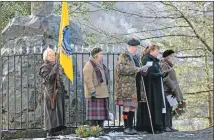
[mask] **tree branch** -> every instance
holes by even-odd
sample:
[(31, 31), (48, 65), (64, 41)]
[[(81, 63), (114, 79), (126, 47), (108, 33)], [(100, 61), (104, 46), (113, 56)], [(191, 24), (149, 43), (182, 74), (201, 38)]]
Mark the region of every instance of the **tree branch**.
[(84, 2), (80, 4), (77, 8), (70, 12), (73, 13), (81, 8), (85, 3)]
[(170, 27), (166, 27), (157, 29), (145, 30), (134, 32), (123, 34), (118, 34), (121, 35), (129, 35), (135, 33), (140, 33), (153, 31), (166, 30), (164, 29), (176, 28), (189, 27), (191, 26), (172, 26)]
[(198, 94), (202, 93), (213, 92), (213, 90), (207, 90), (203, 91), (191, 92), (183, 93), (186, 94)]
[(180, 13), (182, 18), (188, 23), (194, 33), (196, 38), (198, 38), (207, 49), (208, 51), (212, 53), (213, 56), (214, 54), (214, 52), (211, 48), (206, 42), (197, 32), (190, 21), (188, 19), (176, 6), (172, 4), (168, 4), (164, 2), (162, 2), (163, 4), (174, 8), (175, 9)]
[(174, 19), (183, 18), (180, 16), (175, 17), (171, 16), (158, 16), (160, 17), (156, 16), (148, 16), (140, 15), (135, 13), (131, 13), (119, 10), (118, 8), (114, 8), (111, 10), (118, 12), (129, 15), (134, 16), (140, 17), (143, 18), (153, 18), (151, 19), (155, 18), (155, 19), (159, 18), (163, 18), (168, 19), (166, 18), (170, 19)]
[[(92, 25), (94, 27), (88, 26), (90, 25), (84, 24), (82, 22), (82, 24), (95, 31), (96, 32), (97, 32), (106, 36), (109, 37), (116, 39), (120, 39), (115, 36), (111, 35), (108, 33), (104, 31), (99, 28), (100, 29), (97, 28)], [(89, 23), (90, 23), (90, 22), (89, 21)]]
[[(161, 17), (155, 16), (144, 16), (139, 14), (127, 12), (121, 10), (117, 8), (112, 8), (111, 10), (121, 13), (133, 16), (135, 16), (143, 18), (150, 18), (151, 19), (156, 18), (154, 19), (161, 18), (172, 19), (183, 18), (181, 17), (166, 16), (159, 16)], [(91, 3), (89, 2), (87, 3), (93, 6), (98, 8), (102, 8), (102, 7), (94, 3)]]
[(173, 36), (182, 37), (188, 37), (195, 38), (197, 36), (194, 36), (182, 34), (174, 35), (173, 34), (169, 35), (157, 36), (145, 38), (139, 40), (144, 40), (156, 38), (161, 38)]
[(182, 59), (191, 58), (201, 58), (206, 56), (204, 55), (200, 55), (202, 56), (176, 56), (174, 57)]
[(176, 52), (180, 52), (187, 51), (196, 50), (194, 51), (199, 50), (205, 50), (205, 48), (195, 48), (191, 49), (183, 49)]
[[(143, 39), (139, 38), (139, 40), (145, 40), (150, 39), (161, 38), (173, 36), (182, 37), (186, 37), (195, 38), (195, 36), (188, 35), (184, 35), (180, 34), (181, 35), (177, 34), (179, 35), (170, 35), (156, 36), (145, 38), (141, 38)], [(101, 42), (98, 44), (103, 44), (108, 45), (108, 44), (112, 45), (123, 44), (121, 43), (126, 43), (126, 41), (121, 41), (119, 42), (113, 42), (105, 43)]]

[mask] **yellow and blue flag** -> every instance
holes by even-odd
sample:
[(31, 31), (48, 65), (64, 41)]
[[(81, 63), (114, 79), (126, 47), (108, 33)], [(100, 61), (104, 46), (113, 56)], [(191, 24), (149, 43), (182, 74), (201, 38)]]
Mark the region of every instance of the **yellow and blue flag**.
[(72, 51), (73, 50), (72, 48), (70, 40), (70, 33), (69, 22), (68, 7), (67, 2), (62, 2), (62, 7), (61, 20), (59, 33), (58, 48), (59, 49), (64, 50), (59, 52), (60, 58), (60, 64), (64, 70), (64, 71), (66, 75), (73, 84), (73, 68)]

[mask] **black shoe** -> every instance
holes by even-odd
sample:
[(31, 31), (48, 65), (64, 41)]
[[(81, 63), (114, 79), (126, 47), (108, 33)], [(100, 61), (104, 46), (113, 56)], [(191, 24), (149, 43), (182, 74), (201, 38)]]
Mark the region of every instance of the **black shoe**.
[(48, 138), (52, 136), (50, 133), (47, 133), (46, 138)]
[(107, 136), (107, 132), (106, 134), (103, 130), (100, 134), (100, 136)]
[(169, 128), (173, 131), (171, 132), (177, 132), (178, 130), (171, 127)]
[(104, 121), (101, 120), (99, 121), (98, 122), (99, 127), (103, 129), (104, 127)]
[(53, 138), (59, 135), (56, 134), (54, 133), (47, 133), (46, 139), (47, 138)]
[(156, 131), (153, 133), (158, 134), (160, 134), (164, 132), (162, 131)]
[(162, 131), (167, 132), (173, 132), (173, 130), (168, 127), (167, 127)]
[(128, 134), (130, 130), (129, 128), (125, 128), (123, 133), (126, 134)]
[(97, 126), (98, 125), (98, 121), (94, 120), (91, 120), (90, 123), (91, 126)]
[(51, 129), (47, 131), (47, 136), (45, 137), (50, 138), (56, 136), (57, 136), (55, 132), (55, 128), (51, 128)]
[(138, 134), (138, 133), (135, 129), (131, 129), (130, 133), (134, 135)]
[(124, 134), (127, 135), (135, 135), (135, 132), (129, 128), (128, 128), (124, 130)]

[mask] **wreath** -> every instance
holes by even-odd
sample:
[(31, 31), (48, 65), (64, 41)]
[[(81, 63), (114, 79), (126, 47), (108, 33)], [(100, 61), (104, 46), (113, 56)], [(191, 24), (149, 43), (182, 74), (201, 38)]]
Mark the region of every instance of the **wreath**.
[(172, 112), (172, 116), (176, 118), (177, 118), (185, 113), (186, 103), (182, 101), (183, 102), (179, 102), (177, 106)]
[(97, 126), (92, 126), (85, 125), (78, 127), (75, 131), (76, 135), (82, 138), (91, 137), (97, 137), (101, 135), (102, 134), (102, 130), (103, 130), (101, 127)]

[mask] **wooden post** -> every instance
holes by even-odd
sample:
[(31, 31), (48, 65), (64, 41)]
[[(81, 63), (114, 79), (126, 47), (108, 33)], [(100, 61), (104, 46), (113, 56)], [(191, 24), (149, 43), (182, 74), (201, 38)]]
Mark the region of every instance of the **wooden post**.
[(211, 107), (212, 109), (211, 97), (211, 93), (209, 91), (208, 96), (208, 114), (209, 126), (213, 125), (212, 124), (212, 114)]
[[(207, 98), (208, 104), (208, 115), (209, 127), (212, 123), (212, 101), (211, 92), (208, 92)], [(211, 90), (211, 86), (209, 82), (210, 82), (209, 72), (209, 68), (208, 59), (207, 53), (205, 50), (205, 70), (207, 78), (207, 83), (206, 83), (209, 90)]]
[[(206, 49), (204, 52), (205, 52), (205, 71), (207, 78), (206, 77), (207, 81), (206, 84), (209, 90), (211, 90), (212, 86), (211, 88), (209, 81), (210, 83), (209, 71), (208, 56)], [(207, 98), (208, 104), (208, 115), (209, 127), (212, 123), (212, 103), (211, 92), (208, 92)], [(205, 4), (204, 2), (203, 11), (203, 18), (205, 19), (205, 12), (206, 6), (205, 8)], [(206, 21), (204, 20), (203, 22), (204, 26), (205, 27), (206, 27), (205, 25)], [(204, 31), (204, 39), (206, 39), (206, 35)]]
[[(2, 134), (2, 127), (3, 129), (2, 120), (2, 104), (4, 103), (0, 104), (0, 140), (1, 140)], [(2, 41), (2, 35), (0, 31), (0, 70), (1, 68), (2, 70), (1, 65), (2, 67), (1, 53), (1, 49), (3, 42), (2, 44), (3, 39)], [(2, 22), (0, 17), (0, 30), (1, 32), (3, 28), (2, 26)], [(2, 4), (3, 4), (0, 0), (0, 9), (2, 9)], [(1, 74), (0, 72), (0, 77), (1, 79), (0, 80), (2, 80)], [(0, 10), (0, 16), (2, 11), (3, 10)], [(0, 96), (2, 96), (4, 95), (1, 95), (1, 91), (0, 94)], [(0, 84), (2, 84), (1, 81)]]

